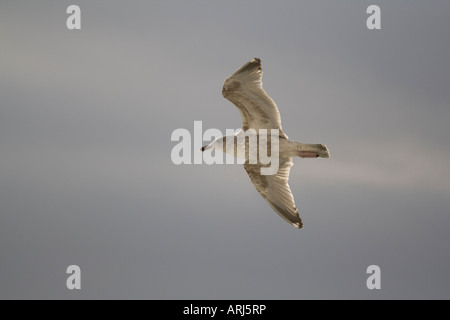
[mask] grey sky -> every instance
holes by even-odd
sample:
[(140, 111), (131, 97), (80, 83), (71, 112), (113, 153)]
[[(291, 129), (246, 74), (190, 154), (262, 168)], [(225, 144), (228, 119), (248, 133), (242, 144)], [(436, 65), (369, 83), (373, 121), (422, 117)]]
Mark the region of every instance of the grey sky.
[[(41, 298), (238, 299), (342, 299), (449, 298), (450, 159), (450, 74), (449, 1), (440, 1), (202, 1), (97, 1), (76, 1), (81, 8), (81, 31), (68, 31), (66, 9), (73, 1), (12, 1), (0, 3), (0, 283), (0, 298)], [(239, 128), (240, 112), (220, 94), (224, 79), (253, 57), (262, 58), (264, 87), (279, 106), (284, 130), (295, 141), (327, 144), (331, 153), (331, 159), (295, 159), (289, 182), (306, 227), (298, 231), (278, 217), (256, 191), (240, 165), (173, 165), (170, 158), (172, 131), (179, 128), (193, 129), (194, 120), (203, 120), (203, 128)], [(73, 264), (81, 266), (82, 290), (66, 290), (66, 266)], [(381, 267), (382, 290), (371, 291), (366, 288), (366, 268), (373, 263)], [(366, 9), (371, 3), (381, 6), (381, 30), (371, 31), (366, 28)]]

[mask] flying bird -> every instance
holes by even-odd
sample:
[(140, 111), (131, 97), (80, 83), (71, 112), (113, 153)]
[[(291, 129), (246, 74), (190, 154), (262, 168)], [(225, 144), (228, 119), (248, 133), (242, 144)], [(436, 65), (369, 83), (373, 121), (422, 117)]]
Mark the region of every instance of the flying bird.
[(304, 158), (329, 158), (329, 152), (326, 146), (322, 144), (308, 144), (291, 141), (282, 130), (280, 114), (277, 106), (262, 87), (262, 70), (260, 58), (254, 58), (236, 71), (224, 83), (222, 93), (224, 97), (230, 101), (239, 109), (242, 119), (242, 129), (233, 136), (224, 136), (215, 140), (208, 145), (202, 147), (201, 151), (218, 148), (225, 152), (227, 151), (225, 147), (227, 139), (233, 139), (235, 147), (233, 151), (236, 157), (238, 147), (248, 147), (248, 141), (244, 142), (244, 146), (237, 146), (238, 137), (251, 128), (258, 134), (260, 129), (278, 129), (279, 135), (279, 162), (278, 171), (272, 175), (262, 175), (260, 170), (268, 165), (248, 160), (249, 154), (246, 150), (244, 167), (252, 182), (257, 190), (273, 209), (277, 213), (288, 222), (299, 229), (304, 226), (300, 217), (291, 191), (288, 182), (291, 167), (293, 166), (292, 157), (297, 156)]

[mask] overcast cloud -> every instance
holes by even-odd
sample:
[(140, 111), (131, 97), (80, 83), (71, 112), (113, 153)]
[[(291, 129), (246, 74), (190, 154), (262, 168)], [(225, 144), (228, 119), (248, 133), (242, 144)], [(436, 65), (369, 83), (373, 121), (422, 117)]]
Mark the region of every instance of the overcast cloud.
[[(448, 17), (450, 6), (448, 1), (127, 1), (80, 1), (82, 30), (70, 31), (66, 28), (66, 9), (73, 1), (2, 1), (0, 11), (0, 298), (79, 299), (119, 298), (130, 299), (383, 299), (450, 298), (450, 259), (448, 254), (450, 218), (450, 45)], [(203, 121), (203, 128), (231, 129), (241, 127), (240, 112), (221, 95), (223, 80), (254, 56), (262, 59), (264, 87), (279, 106), (284, 130), (295, 141), (326, 144), (331, 151), (331, 159), (295, 159), (289, 182), (306, 227), (299, 231), (282, 220), (259, 196), (241, 165), (173, 165), (169, 154), (176, 143), (170, 140), (172, 131), (180, 127), (192, 131), (195, 119)], [(81, 266), (81, 291), (69, 291), (66, 287), (66, 267), (72, 264)], [(381, 6), (381, 30), (369, 31), (366, 26), (366, 9), (371, 3)], [(368, 290), (366, 268), (373, 263), (381, 267), (382, 290)]]

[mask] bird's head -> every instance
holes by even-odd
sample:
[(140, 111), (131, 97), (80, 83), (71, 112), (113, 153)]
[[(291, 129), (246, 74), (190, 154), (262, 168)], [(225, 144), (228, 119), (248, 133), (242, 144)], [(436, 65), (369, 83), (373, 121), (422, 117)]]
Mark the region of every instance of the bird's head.
[(216, 139), (209, 144), (204, 146), (199, 150), (203, 152), (209, 150), (217, 149), (221, 151), (223, 150), (223, 146), (225, 145), (226, 141), (226, 137), (221, 137)]
[(201, 151), (203, 152), (209, 150), (213, 150), (218, 146), (218, 142), (216, 140), (207, 145), (202, 146)]

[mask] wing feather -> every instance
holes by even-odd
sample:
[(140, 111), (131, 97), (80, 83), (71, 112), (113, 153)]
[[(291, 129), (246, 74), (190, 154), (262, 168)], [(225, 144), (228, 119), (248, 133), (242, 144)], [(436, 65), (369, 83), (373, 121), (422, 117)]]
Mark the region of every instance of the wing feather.
[(288, 222), (299, 229), (303, 227), (303, 224), (298, 212), (293, 196), (288, 183), (290, 169), (293, 165), (292, 158), (280, 158), (279, 169), (276, 175), (260, 175), (262, 165), (245, 163), (244, 167), (255, 187), (261, 195), (280, 216)]
[(280, 114), (277, 106), (275, 103), (262, 87), (262, 74), (261, 59), (254, 58), (239, 69), (234, 73), (225, 81), (222, 92), (224, 97), (233, 103), (240, 111), (242, 118), (242, 129), (246, 130), (250, 128), (255, 129), (280, 129), (280, 134), (284, 135), (281, 130), (282, 130)]

